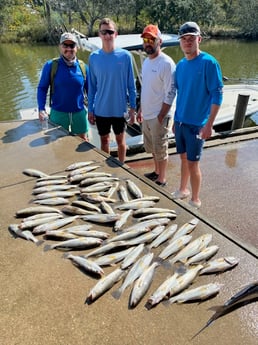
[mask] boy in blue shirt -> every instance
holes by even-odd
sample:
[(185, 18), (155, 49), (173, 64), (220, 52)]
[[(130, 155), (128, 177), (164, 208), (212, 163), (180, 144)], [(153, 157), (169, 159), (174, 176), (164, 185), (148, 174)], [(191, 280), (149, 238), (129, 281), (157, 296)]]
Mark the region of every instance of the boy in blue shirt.
[(99, 35), (102, 41), (102, 48), (91, 53), (89, 60), (89, 74), (88, 113), (89, 122), (92, 124), (96, 123), (101, 142), (101, 149), (107, 153), (110, 153), (110, 135), (111, 127), (113, 129), (118, 147), (118, 159), (124, 164), (126, 153), (126, 145), (125, 136), (126, 122), (124, 115), (127, 111), (127, 103), (129, 103), (129, 109), (130, 123), (135, 122), (136, 98), (136, 91), (133, 70), (132, 58), (129, 52), (125, 49), (115, 48), (115, 39), (117, 36), (117, 31), (115, 23), (110, 18), (103, 18), (99, 25)]
[(201, 201), (199, 196), (202, 176), (199, 163), (205, 139), (211, 137), (213, 124), (222, 102), (222, 92), (223, 86), (221, 70), (219, 64), (215, 58), (209, 54), (201, 51), (199, 47), (202, 38), (199, 26), (194, 22), (186, 22), (180, 28), (179, 33), (180, 45), (185, 57), (179, 61), (176, 67), (175, 80), (175, 84), (177, 91), (176, 109), (174, 117), (174, 123), (173, 127), (175, 135), (177, 151), (180, 155), (181, 161), (181, 181), (179, 189), (172, 194), (172, 198), (177, 199), (182, 199), (187, 198), (191, 194), (187, 186), (189, 179), (190, 181), (192, 195), (189, 204), (195, 208), (201, 207)]

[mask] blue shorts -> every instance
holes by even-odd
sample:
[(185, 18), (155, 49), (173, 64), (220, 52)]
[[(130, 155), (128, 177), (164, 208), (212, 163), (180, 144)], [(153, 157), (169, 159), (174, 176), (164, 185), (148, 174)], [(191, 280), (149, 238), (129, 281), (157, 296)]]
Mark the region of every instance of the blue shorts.
[(109, 134), (112, 126), (112, 128), (116, 136), (117, 135), (121, 134), (125, 131), (126, 127), (126, 121), (124, 117), (104, 117), (95, 115), (97, 129), (100, 136), (104, 136)]
[(199, 161), (201, 156), (203, 147), (204, 141), (203, 139), (199, 138), (199, 133), (202, 127), (175, 122), (174, 124), (175, 132), (176, 145), (177, 151), (180, 154), (186, 153), (187, 157), (187, 160), (192, 161)]

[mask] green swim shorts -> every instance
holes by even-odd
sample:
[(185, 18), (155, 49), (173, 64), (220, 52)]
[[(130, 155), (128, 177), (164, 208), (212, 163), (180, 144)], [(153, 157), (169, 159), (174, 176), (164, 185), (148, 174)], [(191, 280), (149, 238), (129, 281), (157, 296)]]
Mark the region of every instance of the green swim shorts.
[(65, 129), (71, 133), (77, 135), (86, 133), (87, 134), (89, 130), (89, 126), (86, 109), (81, 110), (83, 111), (71, 113), (67, 112), (62, 112), (51, 109), (50, 114), (50, 120), (54, 123), (60, 125)]

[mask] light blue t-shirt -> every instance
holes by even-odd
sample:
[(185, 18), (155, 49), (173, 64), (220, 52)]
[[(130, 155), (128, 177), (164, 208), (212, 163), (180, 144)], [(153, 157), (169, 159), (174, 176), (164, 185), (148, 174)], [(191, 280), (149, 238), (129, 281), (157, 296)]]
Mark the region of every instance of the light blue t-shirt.
[(94, 112), (95, 115), (105, 117), (122, 117), (127, 110), (128, 103), (131, 108), (136, 108), (136, 91), (133, 71), (132, 58), (129, 52), (126, 50), (118, 48), (108, 53), (101, 49), (92, 52), (89, 58), (89, 80), (88, 103), (88, 108), (89, 112)]
[(221, 105), (223, 97), (222, 88), (223, 88), (222, 75), (219, 64), (215, 58), (209, 54), (201, 51), (200, 54), (195, 58), (191, 60), (184, 58), (179, 61), (176, 67), (175, 78), (175, 84), (177, 91), (176, 108), (174, 120), (180, 122), (201, 127), (205, 125), (209, 118), (211, 105), (214, 104)]

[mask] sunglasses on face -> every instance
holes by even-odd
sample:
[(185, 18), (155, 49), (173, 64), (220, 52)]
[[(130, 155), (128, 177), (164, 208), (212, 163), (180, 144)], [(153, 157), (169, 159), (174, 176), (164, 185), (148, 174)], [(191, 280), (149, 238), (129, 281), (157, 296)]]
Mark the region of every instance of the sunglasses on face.
[(105, 30), (101, 30), (99, 31), (101, 35), (105, 35), (104, 36), (108, 34), (111, 35), (112, 35), (116, 32), (114, 30), (104, 29)]
[(75, 43), (67, 44), (68, 43), (64, 43), (61, 45), (65, 48), (69, 48), (74, 49), (76, 45)]
[(146, 43), (154, 44), (156, 40), (157, 39), (151, 38), (143, 38), (143, 42)]

